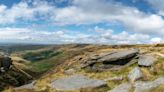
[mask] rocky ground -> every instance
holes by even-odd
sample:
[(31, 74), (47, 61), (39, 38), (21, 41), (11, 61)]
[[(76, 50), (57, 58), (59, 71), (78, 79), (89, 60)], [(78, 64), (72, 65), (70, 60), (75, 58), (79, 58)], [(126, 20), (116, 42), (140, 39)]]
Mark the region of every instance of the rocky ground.
[[(55, 67), (52, 68), (31, 83), (18, 87), (10, 88), (4, 91), (13, 92), (30, 92), (28, 91), (35, 92), (164, 92), (164, 47), (157, 45), (139, 45), (129, 46), (131, 45), (123, 46), (109, 46), (83, 45), (85, 46), (79, 45), (67, 45), (69, 46), (64, 46), (60, 49), (64, 51), (64, 55), (69, 58), (61, 59), (63, 63), (59, 64)], [(59, 59), (54, 59), (57, 60)]]

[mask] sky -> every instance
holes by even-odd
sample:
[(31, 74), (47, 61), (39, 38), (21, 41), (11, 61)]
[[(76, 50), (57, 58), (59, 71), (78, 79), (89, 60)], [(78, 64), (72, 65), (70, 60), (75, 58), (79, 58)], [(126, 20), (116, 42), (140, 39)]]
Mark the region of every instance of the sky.
[(164, 43), (164, 0), (0, 0), (0, 42), (11, 43), (30, 43), (53, 44), (64, 44), (77, 43), (98, 44), (141, 44)]

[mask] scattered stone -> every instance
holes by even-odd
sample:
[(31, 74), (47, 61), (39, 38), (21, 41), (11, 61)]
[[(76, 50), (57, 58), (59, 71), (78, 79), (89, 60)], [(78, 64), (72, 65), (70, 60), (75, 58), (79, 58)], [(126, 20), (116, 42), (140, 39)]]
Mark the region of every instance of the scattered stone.
[(66, 70), (64, 73), (68, 75), (71, 75), (75, 73), (75, 71), (72, 67), (71, 69)]
[(135, 88), (134, 92), (149, 92), (153, 89), (161, 85), (162, 84), (164, 84), (164, 77), (161, 77), (153, 81), (143, 82), (145, 81), (140, 81), (136, 82), (134, 86)]
[(124, 84), (121, 84), (113, 89), (107, 92), (129, 92), (132, 87), (131, 84), (127, 83), (122, 83)]
[(139, 57), (138, 64), (140, 66), (144, 66), (148, 67), (153, 65), (156, 59), (152, 56), (150, 55), (143, 55)]
[(130, 72), (128, 76), (129, 81), (133, 83), (135, 81), (143, 76), (143, 75), (139, 67), (137, 67), (132, 70)]
[(115, 76), (117, 77), (111, 77), (104, 80), (106, 81), (120, 81), (124, 79), (124, 76)]
[(84, 88), (97, 88), (107, 86), (106, 82), (101, 80), (99, 80), (91, 79), (85, 76), (81, 75), (72, 75), (72, 76), (65, 78), (58, 79), (51, 82), (52, 87), (58, 91), (67, 91), (78, 90)]

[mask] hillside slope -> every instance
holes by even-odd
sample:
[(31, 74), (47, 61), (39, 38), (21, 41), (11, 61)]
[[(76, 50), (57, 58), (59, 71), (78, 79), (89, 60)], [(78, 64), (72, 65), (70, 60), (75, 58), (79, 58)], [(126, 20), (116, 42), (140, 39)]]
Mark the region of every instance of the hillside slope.
[[(159, 78), (164, 77), (164, 47), (160, 45), (121, 45), (112, 46), (104, 45), (90, 45), (76, 44), (72, 44), (68, 45), (62, 45), (53, 47), (48, 47), (43, 49), (27, 51), (18, 53), (13, 53), (13, 56), (21, 58), (21, 59), (25, 61), (18, 60), (17, 63), (21, 64), (23, 70), (30, 74), (36, 79), (35, 83), (29, 85), (33, 85), (31, 86), (19, 88), (18, 92), (27, 91), (29, 90), (34, 92), (37, 91), (55, 92), (55, 88), (51, 86), (51, 82), (54, 80), (62, 78), (66, 78), (70, 76), (78, 74), (79, 75), (83, 75), (89, 78), (94, 79), (102, 80), (106, 82), (108, 86), (100, 90), (96, 89), (99, 92), (106, 92), (107, 90), (111, 90), (124, 83), (129, 83), (129, 79), (128, 78), (130, 71), (131, 71), (137, 67), (139, 67), (139, 69), (142, 73), (142, 77), (136, 80), (139, 81), (148, 81), (146, 82), (154, 81)], [(111, 69), (107, 69), (99, 71), (94, 70), (103, 65), (100, 63), (94, 65), (97, 68), (92, 68), (94, 71), (89, 68), (82, 68), (81, 65), (92, 58), (102, 56), (107, 53), (125, 51), (130, 49), (136, 48), (140, 50), (139, 55), (139, 56), (148, 55), (152, 55), (156, 60), (151, 67), (142, 67), (137, 64), (138, 56), (133, 59), (132, 60), (133, 63), (129, 63), (122, 67), (121, 65), (117, 65), (118, 69), (115, 70)], [(163, 83), (153, 88), (150, 92), (160, 92), (164, 91), (164, 87)], [(86, 92), (95, 92), (95, 90), (93, 89), (81, 89), (81, 91)], [(15, 89), (9, 89), (5, 91), (12, 91)], [(132, 88), (130, 92), (134, 92), (134, 89)], [(79, 90), (76, 90), (76, 92), (79, 92), (80, 88)]]

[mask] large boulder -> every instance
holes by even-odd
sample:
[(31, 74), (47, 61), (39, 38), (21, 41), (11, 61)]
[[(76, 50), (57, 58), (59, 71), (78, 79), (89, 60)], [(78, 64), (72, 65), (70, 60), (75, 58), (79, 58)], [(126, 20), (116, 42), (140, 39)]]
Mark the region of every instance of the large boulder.
[(141, 55), (143, 56), (139, 56), (138, 65), (140, 66), (144, 66), (148, 67), (153, 65), (156, 60), (153, 56), (149, 55)]
[(98, 62), (109, 62), (121, 60), (130, 58), (136, 56), (139, 52), (139, 50), (137, 49), (131, 49), (129, 50), (119, 51), (105, 56), (98, 60)]
[(134, 81), (142, 77), (143, 75), (139, 67), (135, 67), (135, 68), (131, 70), (128, 76), (129, 81), (133, 83)]
[(153, 89), (161, 85), (162, 84), (164, 84), (164, 77), (161, 77), (153, 81), (143, 82), (145, 81), (140, 81), (136, 82), (134, 86), (135, 88), (134, 92), (149, 92)]
[(131, 60), (133, 63), (132, 59), (133, 61), (134, 57), (136, 57), (139, 52), (139, 50), (137, 49), (130, 49), (128, 50), (121, 50), (113, 52), (105, 53), (99, 55), (93, 56), (92, 57), (81, 64), (81, 68), (85, 68), (88, 67), (86, 68), (90, 70), (88, 71), (103, 71), (107, 69), (112, 69), (110, 70), (114, 69), (113, 70), (121, 69), (121, 67), (119, 66), (127, 65)]
[(58, 91), (68, 91), (79, 90), (85, 88), (97, 88), (107, 86), (106, 82), (101, 80), (91, 79), (85, 76), (81, 75), (72, 75), (72, 76), (65, 78), (58, 79), (51, 82), (51, 86)]
[(124, 84), (119, 84), (121, 85), (117, 86), (113, 89), (107, 92), (129, 92), (132, 87), (131, 84), (127, 83), (122, 83)]

